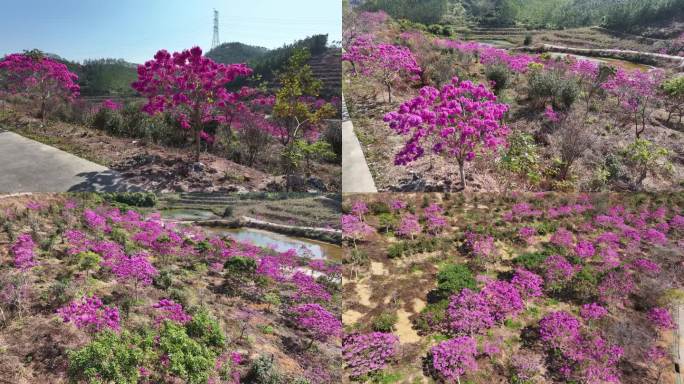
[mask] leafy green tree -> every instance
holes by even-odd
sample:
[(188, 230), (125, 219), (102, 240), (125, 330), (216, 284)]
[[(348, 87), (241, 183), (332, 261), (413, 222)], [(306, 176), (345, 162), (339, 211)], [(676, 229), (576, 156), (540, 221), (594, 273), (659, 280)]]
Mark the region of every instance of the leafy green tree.
[(642, 189), (644, 180), (649, 174), (656, 175), (671, 172), (672, 166), (668, 159), (670, 152), (666, 149), (659, 146), (650, 141), (643, 139), (637, 139), (621, 152), (627, 166), (633, 170), (633, 178), (634, 186), (638, 189)]
[(78, 258), (78, 266), (80, 271), (86, 271), (86, 277), (89, 277), (91, 271), (95, 271), (99, 269), (99, 265), (101, 261), (101, 257), (96, 253), (87, 251), (79, 253), (77, 256)]
[(448, 0), (367, 0), (362, 7), (365, 10), (374, 11), (383, 10), (393, 17), (399, 19), (405, 19), (425, 24), (432, 24), (440, 22), (449, 11), (456, 11), (449, 8)]
[(137, 383), (140, 378), (139, 368), (144, 363), (145, 352), (139, 346), (143, 340), (140, 336), (131, 334), (127, 331), (123, 331), (119, 334), (109, 331), (105, 331), (84, 347), (76, 351), (68, 352), (68, 375), (73, 380), (78, 380), (94, 384), (130, 384)]
[(169, 321), (165, 321), (159, 335), (159, 353), (168, 358), (168, 364), (165, 368), (167, 372), (182, 379), (187, 383), (194, 384), (201, 384), (206, 383), (214, 365), (215, 353), (206, 346), (193, 339), (186, 333), (186, 329), (182, 326)]
[(528, 182), (532, 184), (538, 184), (541, 180), (541, 175), (540, 156), (532, 135), (520, 132), (509, 136), (509, 146), (502, 155), (499, 165), (500, 168), (507, 173), (511, 173), (516, 174), (522, 177)]
[(679, 115), (679, 124), (681, 124), (684, 116), (684, 76), (676, 76), (664, 82), (662, 88), (666, 96), (665, 100), (668, 112), (667, 122), (669, 123), (673, 115)]
[[(288, 189), (291, 189), (290, 178), (299, 167), (306, 154), (302, 151), (307, 147), (297, 144), (303, 140), (307, 141), (313, 135), (315, 136), (323, 119), (333, 116), (335, 112), (331, 104), (326, 103), (322, 106), (318, 107), (307, 99), (311, 97), (317, 97), (322, 86), (322, 82), (315, 78), (310, 66), (306, 64), (311, 54), (305, 49), (297, 49), (289, 59), (288, 65), (279, 77), (281, 87), (276, 94), (275, 104), (273, 110), (273, 116), (280, 129), (279, 139), (284, 148), (282, 153), (288, 182)], [(322, 149), (320, 145), (317, 149)]]
[(218, 350), (224, 346), (226, 342), (226, 338), (221, 329), (217, 321), (209, 313), (206, 309), (203, 309), (193, 315), (191, 321), (186, 324), (187, 334), (204, 345)]
[(446, 298), (453, 294), (457, 294), (464, 288), (476, 289), (476, 281), (470, 269), (465, 264), (448, 264), (439, 269), (437, 276), (437, 292), (441, 297)]

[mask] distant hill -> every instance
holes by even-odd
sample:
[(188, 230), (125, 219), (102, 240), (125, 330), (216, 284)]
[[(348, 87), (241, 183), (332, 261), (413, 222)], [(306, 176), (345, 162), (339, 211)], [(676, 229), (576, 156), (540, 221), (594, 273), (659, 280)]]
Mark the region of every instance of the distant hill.
[(231, 42), (222, 44), (206, 53), (205, 56), (210, 58), (215, 61), (226, 64), (240, 63), (244, 63), (262, 56), (269, 51), (267, 48), (249, 45), (237, 42)]

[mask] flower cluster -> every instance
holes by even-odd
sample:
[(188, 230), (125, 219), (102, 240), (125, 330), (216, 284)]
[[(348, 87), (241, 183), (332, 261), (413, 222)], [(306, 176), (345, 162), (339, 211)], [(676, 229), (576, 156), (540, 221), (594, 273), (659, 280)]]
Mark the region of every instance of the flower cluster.
[(97, 296), (88, 297), (84, 296), (80, 301), (73, 301), (65, 307), (60, 308), (57, 312), (64, 322), (71, 322), (75, 324), (77, 328), (84, 329), (89, 332), (94, 333), (100, 332), (106, 328), (118, 331), (120, 328), (120, 321), (118, 308), (114, 307), (105, 306)]
[(181, 304), (177, 303), (172, 300), (168, 299), (162, 299), (157, 303), (152, 306), (160, 312), (155, 318), (155, 323), (159, 324), (166, 320), (169, 320), (180, 324), (184, 324), (190, 321), (193, 318), (185, 312)]
[(413, 214), (407, 213), (402, 216), (398, 227), (395, 233), (400, 236), (409, 238), (413, 239), (422, 232), (422, 227), (417, 216)]
[(395, 358), (398, 351), (399, 339), (391, 333), (373, 332), (372, 333), (360, 334), (356, 333), (345, 336), (342, 346), (342, 353), (345, 364), (352, 378), (357, 378), (382, 369)]
[(332, 337), (336, 337), (340, 335), (342, 328), (341, 321), (334, 315), (318, 304), (301, 304), (293, 308), (298, 327), (305, 330), (311, 335), (313, 339), (324, 341)]
[(468, 336), (462, 336), (442, 342), (431, 348), (432, 364), (438, 375), (447, 382), (453, 382), (459, 380), (460, 377), (467, 373), (476, 371), (478, 368), (477, 362), (475, 358), (477, 354), (477, 346), (475, 340)]
[(34, 254), (35, 244), (30, 234), (26, 233), (18, 236), (16, 240), (11, 247), (10, 251), (14, 256), (14, 263), (15, 267), (24, 270), (31, 268), (39, 264), (34, 259)]
[(451, 82), (443, 86), (441, 90), (431, 87), (421, 88), (419, 96), (402, 104), (398, 110), (385, 115), (384, 120), (397, 134), (408, 137), (403, 149), (395, 155), (395, 165), (406, 165), (425, 155), (425, 145), (430, 145), (433, 152), (452, 158), (458, 163), (462, 181), (464, 177), (462, 169), (465, 163), (474, 159), (477, 152), (483, 149), (495, 151), (506, 145), (509, 129), (501, 122), (508, 109), (507, 105), (496, 102), (496, 96), (482, 84), (476, 85), (469, 81), (461, 81), (454, 77)]

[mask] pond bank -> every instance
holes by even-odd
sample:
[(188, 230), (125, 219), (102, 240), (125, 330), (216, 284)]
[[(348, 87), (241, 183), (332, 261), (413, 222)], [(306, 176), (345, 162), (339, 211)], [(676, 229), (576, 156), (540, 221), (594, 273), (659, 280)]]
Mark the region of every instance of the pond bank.
[(268, 222), (245, 216), (242, 217), (234, 219), (198, 220), (187, 221), (196, 225), (210, 227), (215, 227), (238, 228), (244, 227), (260, 229), (269, 231), (285, 235), (310, 239), (341, 245), (342, 231), (331, 228), (306, 227), (287, 225)]
[(555, 52), (614, 59), (627, 61), (631, 62), (649, 64), (645, 61), (651, 61), (656, 64), (666, 66), (670, 66), (674, 65), (684, 70), (684, 57), (655, 53), (626, 50), (610, 49), (599, 49), (577, 48), (546, 44), (542, 45), (512, 48), (513, 50), (536, 53)]

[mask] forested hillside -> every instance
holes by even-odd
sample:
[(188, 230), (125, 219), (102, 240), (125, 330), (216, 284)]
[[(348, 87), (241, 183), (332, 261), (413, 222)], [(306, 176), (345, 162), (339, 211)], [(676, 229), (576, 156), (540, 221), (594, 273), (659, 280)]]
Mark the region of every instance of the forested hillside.
[(494, 26), (506, 26), (520, 24), (533, 28), (567, 28), (594, 25), (602, 25), (608, 28), (620, 31), (636, 31), (645, 25), (682, 20), (684, 16), (684, 0), (424, 0), (368, 0), (359, 6), (370, 11), (384, 10), (395, 18), (403, 18), (426, 24), (464, 22), (481, 25)]

